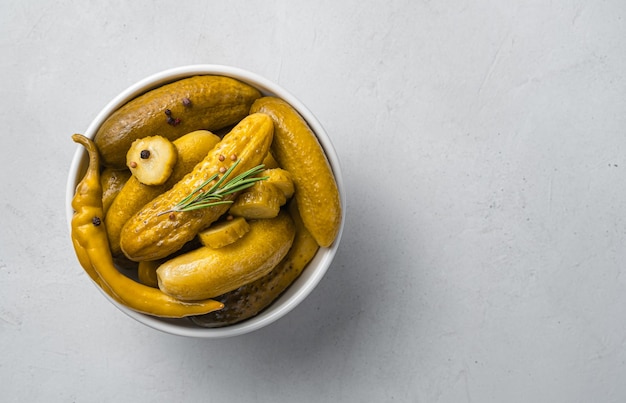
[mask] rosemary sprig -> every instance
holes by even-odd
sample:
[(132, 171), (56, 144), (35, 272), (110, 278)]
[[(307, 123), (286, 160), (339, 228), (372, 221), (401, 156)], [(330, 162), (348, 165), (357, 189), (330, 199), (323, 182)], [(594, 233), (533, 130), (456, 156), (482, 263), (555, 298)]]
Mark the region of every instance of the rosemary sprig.
[(266, 168), (263, 164), (259, 165), (244, 172), (227, 181), (226, 180), (238, 164), (240, 160), (236, 160), (233, 164), (210, 188), (205, 190), (204, 187), (219, 177), (217, 173), (207, 179), (183, 199), (170, 209), (156, 214), (159, 215), (175, 212), (181, 212), (190, 211), (223, 204), (232, 204), (233, 200), (223, 200), (223, 197), (251, 187), (256, 182), (268, 179), (268, 176), (260, 177), (255, 177)]

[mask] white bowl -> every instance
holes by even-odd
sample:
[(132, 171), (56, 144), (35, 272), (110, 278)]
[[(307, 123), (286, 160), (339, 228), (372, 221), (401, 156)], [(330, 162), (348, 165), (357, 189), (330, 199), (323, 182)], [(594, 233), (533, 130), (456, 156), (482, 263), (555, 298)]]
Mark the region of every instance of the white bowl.
[[(111, 113), (135, 97), (149, 90), (179, 79), (196, 75), (221, 75), (234, 78), (258, 88), (265, 95), (274, 95), (288, 102), (302, 115), (316, 135), (325, 152), (336, 179), (342, 204), (341, 226), (336, 240), (330, 248), (321, 248), (296, 281), (271, 305), (256, 316), (240, 323), (220, 328), (201, 328), (187, 319), (165, 319), (138, 313), (114, 301), (101, 290), (101, 294), (128, 316), (149, 327), (175, 335), (203, 338), (222, 338), (245, 334), (269, 325), (285, 315), (293, 309), (307, 297), (322, 279), (333, 260), (340, 242), (345, 220), (345, 194), (339, 159), (328, 135), (314, 115), (297, 99), (282, 87), (256, 74), (238, 68), (219, 65), (191, 65), (171, 69), (157, 73), (142, 80), (126, 89), (104, 107), (89, 126), (84, 135), (92, 139), (100, 126)], [(85, 172), (88, 160), (86, 152), (83, 147), (78, 146), (69, 171), (66, 192), (66, 216), (70, 227), (73, 214), (71, 203), (77, 185)], [(94, 283), (95, 288), (101, 289)]]

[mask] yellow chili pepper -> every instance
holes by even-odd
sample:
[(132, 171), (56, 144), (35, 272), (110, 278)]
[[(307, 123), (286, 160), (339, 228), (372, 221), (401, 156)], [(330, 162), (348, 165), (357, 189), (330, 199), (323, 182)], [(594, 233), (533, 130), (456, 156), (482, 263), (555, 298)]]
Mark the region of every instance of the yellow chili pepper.
[[(72, 201), (72, 206), (75, 212), (72, 223), (72, 242), (79, 262), (91, 279), (95, 282), (111, 297), (121, 304), (122, 302), (101, 279), (91, 263), (90, 257), (85, 247), (80, 244), (76, 235), (77, 231), (82, 230), (79, 226), (74, 224), (88, 219), (92, 220), (94, 216), (99, 216), (99, 211), (97, 207), (89, 206), (82, 201), (87, 197), (91, 197), (91, 193), (96, 193), (98, 189), (92, 190), (91, 185), (96, 178), (93, 178), (94, 172), (89, 170), (81, 182), (77, 186), (75, 195)], [(99, 165), (98, 154), (89, 153), (89, 166), (95, 166)], [(95, 172), (99, 176), (99, 171)]]
[(108, 285), (103, 282), (100, 278), (92, 265), (86, 250), (79, 244), (75, 238), (72, 239), (77, 257), (81, 265), (92, 280), (112, 298), (119, 303), (123, 303), (111, 290)]
[(102, 202), (102, 190), (100, 182), (100, 171), (99, 154), (95, 143), (83, 135), (75, 134), (72, 139), (86, 148), (89, 156), (89, 164), (86, 173), (77, 187), (72, 203), (75, 212), (71, 224), (73, 244), (79, 261), (87, 273), (105, 292), (124, 305), (138, 312), (161, 317), (177, 318), (208, 313), (223, 308), (223, 304), (215, 300), (189, 301), (184, 302), (168, 296), (159, 290), (136, 282), (119, 272), (114, 264), (104, 224)]

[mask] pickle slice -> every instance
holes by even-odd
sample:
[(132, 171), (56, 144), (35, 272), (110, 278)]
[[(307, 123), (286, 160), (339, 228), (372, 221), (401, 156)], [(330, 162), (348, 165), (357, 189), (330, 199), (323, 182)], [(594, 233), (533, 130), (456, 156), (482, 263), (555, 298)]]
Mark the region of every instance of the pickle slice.
[(235, 242), (244, 236), (250, 229), (248, 222), (242, 217), (236, 217), (231, 220), (227, 220), (216, 223), (212, 225), (198, 234), (200, 242), (205, 246), (215, 249), (229, 245)]
[(272, 184), (265, 181), (257, 182), (251, 187), (242, 192), (235, 200), (229, 210), (232, 215), (249, 219), (264, 219), (276, 217), (280, 211), (280, 207), (286, 203), (286, 199), (282, 191)]
[(161, 136), (150, 136), (133, 141), (131, 146), (127, 154), (127, 166), (138, 181), (146, 185), (160, 185), (166, 182), (172, 173), (177, 160), (177, 150), (171, 141)]
[(275, 186), (282, 192), (286, 199), (288, 199), (292, 197), (294, 193), (294, 185), (291, 174), (287, 171), (278, 167), (273, 169), (267, 169), (262, 172), (259, 176), (268, 176), (267, 183)]

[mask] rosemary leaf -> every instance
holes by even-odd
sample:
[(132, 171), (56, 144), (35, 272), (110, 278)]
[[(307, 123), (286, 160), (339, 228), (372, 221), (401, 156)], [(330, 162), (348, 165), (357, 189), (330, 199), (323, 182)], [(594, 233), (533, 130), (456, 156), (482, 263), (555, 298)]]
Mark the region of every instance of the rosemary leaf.
[(207, 190), (203, 190), (207, 185), (216, 179), (220, 175), (214, 174), (208, 179), (204, 181), (188, 195), (170, 209), (156, 214), (160, 216), (167, 213), (191, 211), (224, 204), (232, 204), (234, 201), (222, 200), (225, 196), (239, 192), (252, 186), (259, 181), (268, 179), (268, 176), (260, 177), (255, 176), (264, 170), (264, 165), (262, 164), (248, 170), (227, 181), (228, 177), (239, 163), (239, 159)]

